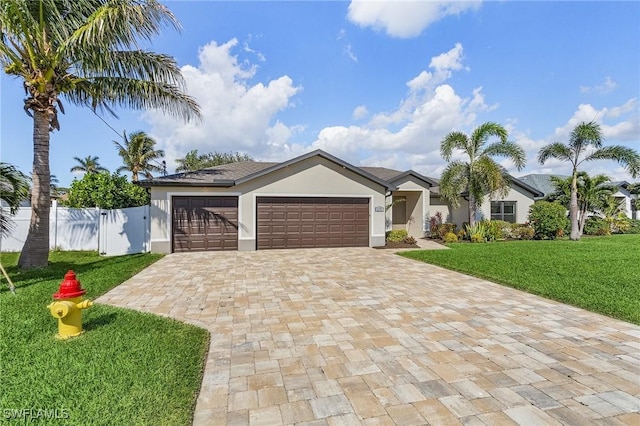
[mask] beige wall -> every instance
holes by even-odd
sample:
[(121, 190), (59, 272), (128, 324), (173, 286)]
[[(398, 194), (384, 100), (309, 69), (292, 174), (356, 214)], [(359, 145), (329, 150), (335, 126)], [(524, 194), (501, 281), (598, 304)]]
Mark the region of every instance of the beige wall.
[(481, 218), (486, 218), (487, 220), (491, 218), (491, 209), (490, 211), (491, 201), (516, 201), (516, 223), (523, 223), (527, 221), (530, 206), (534, 203), (533, 195), (517, 186), (513, 185), (506, 197), (489, 197), (485, 198), (484, 202), (481, 206), (480, 210)]
[[(491, 201), (516, 201), (516, 223), (523, 223), (527, 221), (529, 208), (534, 202), (532, 194), (514, 185), (505, 197), (486, 197), (484, 201), (478, 210), (477, 215), (477, 220), (487, 219), (491, 219)], [(429, 213), (433, 217), (437, 212), (441, 212), (444, 221), (457, 224), (457, 229), (461, 229), (464, 223), (468, 223), (469, 219), (468, 201), (461, 197), (459, 200), (460, 206), (454, 209), (448, 204), (444, 198), (436, 197), (432, 197)]]
[[(173, 195), (239, 195), (239, 250), (255, 250), (256, 244), (255, 226), (256, 220), (256, 198), (260, 196), (336, 196), (369, 198), (370, 212), (370, 246), (384, 245), (385, 223), (385, 191), (384, 187), (321, 157), (313, 157), (233, 188), (157, 187), (151, 189), (151, 251), (170, 252), (171, 247), (170, 200)], [(375, 207), (382, 207), (383, 212), (375, 212)]]
[(429, 219), (428, 213), (430, 204), (430, 191), (425, 185), (410, 175), (394, 183), (399, 190), (393, 191), (393, 197), (406, 197), (406, 202), (398, 205), (398, 208), (405, 207), (405, 214), (407, 221), (404, 225), (395, 224), (393, 220), (393, 209), (389, 209), (387, 213), (388, 217), (388, 223), (393, 223), (393, 229), (403, 229), (407, 231), (409, 235), (415, 238), (423, 238)]

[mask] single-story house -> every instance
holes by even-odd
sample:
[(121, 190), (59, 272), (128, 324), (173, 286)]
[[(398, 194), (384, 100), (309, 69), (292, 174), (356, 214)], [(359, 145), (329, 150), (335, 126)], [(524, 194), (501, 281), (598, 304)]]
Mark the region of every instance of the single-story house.
[[(626, 181), (614, 181), (603, 184), (612, 189), (612, 195), (619, 203), (621, 211), (630, 219), (637, 219), (640, 215), (634, 207), (633, 201), (637, 196), (629, 192), (630, 183)], [(555, 176), (562, 179), (568, 179), (570, 176), (543, 174), (528, 174), (517, 179), (525, 183), (541, 192), (542, 196), (535, 199), (543, 199), (547, 195), (555, 191), (555, 186), (551, 178)]]
[[(429, 218), (442, 208), (460, 226), (466, 221), (464, 205), (453, 211), (439, 200), (436, 180), (410, 170), (405, 172), (379, 167), (356, 167), (320, 149), (281, 163), (263, 162), (244, 162), (227, 164), (197, 171), (181, 173), (139, 181), (140, 185), (151, 190), (151, 251), (164, 253), (209, 250), (239, 250), (243, 251), (286, 248), (381, 246), (385, 245), (385, 231), (392, 229), (403, 229), (416, 238), (423, 237), (429, 226)], [(514, 179), (515, 184), (508, 197), (500, 200), (488, 200), (481, 210), (485, 218), (494, 217), (493, 210), (500, 205), (500, 218), (524, 223), (528, 209), (538, 192)]]

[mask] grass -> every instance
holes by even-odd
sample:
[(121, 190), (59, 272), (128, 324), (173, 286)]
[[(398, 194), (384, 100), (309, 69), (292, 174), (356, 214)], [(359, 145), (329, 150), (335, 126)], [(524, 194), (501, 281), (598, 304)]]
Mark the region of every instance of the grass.
[[(61, 420), (52, 418), (57, 414), (64, 424), (105, 424), (185, 425), (191, 423), (208, 345), (208, 334), (205, 330), (162, 317), (99, 304), (83, 311), (84, 335), (65, 341), (58, 341), (54, 336), (57, 331), (57, 322), (46, 309), (68, 269), (73, 269), (87, 292), (85, 298), (94, 299), (159, 259), (160, 255), (148, 254), (105, 258), (91, 252), (51, 252), (49, 268), (22, 272), (16, 266), (17, 254), (2, 254), (1, 260), (17, 287), (16, 296), (10, 294), (4, 278), (0, 284), (0, 414), (4, 420), (12, 416), (21, 422), (35, 420), (41, 423), (59, 424)], [(14, 415), (12, 410), (29, 410), (27, 414)]]
[(401, 253), (402, 256), (441, 266), (555, 300), (640, 325), (640, 235), (616, 235), (605, 237), (588, 237), (576, 242), (567, 240), (549, 241), (515, 241), (480, 244), (446, 244), (451, 250), (415, 251)]

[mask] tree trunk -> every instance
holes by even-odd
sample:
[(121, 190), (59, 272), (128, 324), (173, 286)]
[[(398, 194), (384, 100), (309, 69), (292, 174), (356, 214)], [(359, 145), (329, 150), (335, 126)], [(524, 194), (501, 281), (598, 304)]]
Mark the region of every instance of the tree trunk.
[(570, 239), (576, 241), (580, 239), (580, 231), (578, 221), (578, 212), (577, 189), (577, 170), (573, 169), (570, 197), (570, 212), (571, 228)]
[(476, 209), (477, 211), (476, 201), (475, 197), (471, 194), (469, 194), (469, 201), (468, 199), (469, 207), (469, 227), (473, 227), (476, 222)]
[(27, 237), (19, 258), (18, 265), (22, 268), (46, 267), (48, 265), (49, 243), (50, 191), (49, 144), (50, 139), (49, 124), (49, 112), (33, 111), (34, 116), (33, 149), (34, 154), (31, 195), (31, 204), (32, 210), (30, 226)]

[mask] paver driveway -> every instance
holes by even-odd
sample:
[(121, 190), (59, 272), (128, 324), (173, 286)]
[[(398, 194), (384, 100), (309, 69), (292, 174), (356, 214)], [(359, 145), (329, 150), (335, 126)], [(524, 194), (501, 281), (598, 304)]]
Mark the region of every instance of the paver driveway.
[(176, 254), (167, 256), (97, 301), (166, 315), (207, 328), (211, 333), (211, 344), (194, 420), (195, 425), (229, 424), (273, 425), (278, 424), (462, 424), (640, 424), (640, 328), (632, 325), (416, 261), (405, 259), (383, 250), (358, 248)]

